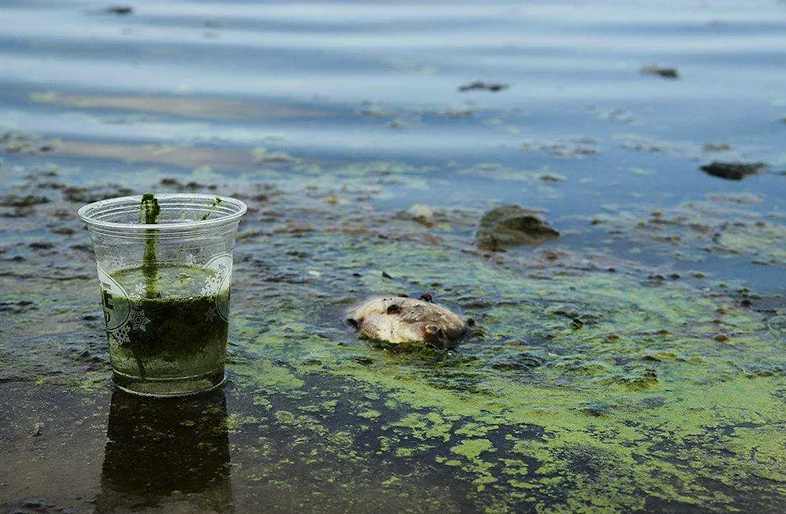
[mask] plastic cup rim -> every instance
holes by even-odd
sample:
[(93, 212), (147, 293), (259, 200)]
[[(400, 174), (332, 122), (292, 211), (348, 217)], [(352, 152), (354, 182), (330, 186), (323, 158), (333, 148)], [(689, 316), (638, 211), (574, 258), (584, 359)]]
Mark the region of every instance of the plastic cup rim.
[(142, 195), (131, 195), (106, 199), (87, 204), (79, 208), (77, 212), (80, 219), (90, 227), (108, 228), (122, 230), (147, 230), (151, 229), (164, 230), (179, 230), (193, 228), (204, 228), (223, 225), (240, 219), (247, 211), (247, 205), (242, 201), (236, 198), (213, 194), (195, 193), (164, 193), (155, 195), (159, 201), (170, 199), (191, 199), (211, 201), (217, 198), (227, 203), (238, 206), (238, 211), (211, 219), (203, 220), (192, 220), (180, 222), (169, 222), (157, 224), (131, 223), (121, 223), (98, 220), (89, 213), (108, 204), (119, 204), (125, 202), (141, 202)]

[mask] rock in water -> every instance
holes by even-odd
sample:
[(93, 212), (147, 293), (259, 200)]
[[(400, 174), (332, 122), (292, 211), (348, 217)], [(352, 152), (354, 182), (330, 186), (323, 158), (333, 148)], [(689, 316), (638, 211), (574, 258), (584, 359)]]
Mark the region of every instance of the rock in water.
[(747, 176), (757, 174), (768, 166), (764, 163), (760, 162), (747, 163), (737, 162), (723, 162), (715, 161), (709, 164), (701, 166), (700, 169), (706, 173), (713, 176), (730, 180), (740, 180)]
[(459, 316), (443, 306), (426, 301), (404, 297), (386, 296), (371, 298), (350, 310), (347, 316), (347, 321), (358, 330), (361, 335), (372, 340), (405, 348), (426, 345), (441, 348), (452, 348), (466, 331), (466, 322)]
[(506, 247), (524, 244), (540, 244), (548, 240), (559, 237), (559, 232), (551, 227), (533, 212), (516, 205), (503, 205), (490, 210), (482, 217), (476, 237), (479, 248), (492, 251), (497, 251)]
[(432, 227), (436, 224), (434, 211), (428, 206), (421, 204), (414, 204), (408, 209), (399, 213), (397, 217), (401, 219), (408, 219), (414, 221), (427, 227)]

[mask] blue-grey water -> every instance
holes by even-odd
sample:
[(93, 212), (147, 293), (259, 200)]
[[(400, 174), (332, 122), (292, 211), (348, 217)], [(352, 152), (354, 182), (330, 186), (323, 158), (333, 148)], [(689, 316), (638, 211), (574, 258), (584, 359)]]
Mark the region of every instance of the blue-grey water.
[[(272, 169), (288, 166), (253, 158), (254, 151), (282, 154), (341, 182), (345, 164), (385, 163), (427, 169), (416, 182), (392, 184), (376, 203), (396, 209), (414, 203), (482, 209), (495, 202), (512, 202), (547, 211), (557, 224), (571, 226), (574, 216), (591, 216), (608, 204), (664, 208), (715, 193), (754, 192), (763, 198), (753, 207), (784, 211), (786, 180), (778, 172), (786, 168), (786, 42), (786, 6), (779, 1), (667, 2), (134, 2), (131, 15), (108, 14), (105, 2), (4, 2), (0, 16), (0, 119), (2, 128), (62, 140), (57, 162), (77, 165), (72, 181), (110, 180), (141, 188), (143, 168), (149, 181), (166, 172), (188, 173), (208, 165), (212, 173), (263, 181)], [(771, 173), (747, 179), (744, 184), (707, 177), (696, 168), (715, 159), (768, 162)], [(519, 171), (556, 173), (567, 179), (554, 187), (515, 179)], [(680, 78), (672, 80), (639, 73), (647, 64), (677, 68)], [(503, 91), (459, 91), (458, 87), (476, 81), (506, 84)], [(184, 155), (168, 156), (169, 147), (185, 148)], [(759, 283), (772, 287), (772, 275), (765, 272)], [(587, 146), (592, 154), (574, 153)], [(543, 147), (562, 145), (556, 152)]]
[[(25, 190), (34, 174), (57, 169), (57, 180), (69, 186), (124, 187), (137, 192), (156, 188), (163, 177), (221, 185), (229, 194), (267, 184), (294, 196), (335, 192), (339, 200), (365, 190), (374, 212), (394, 214), (417, 203), (439, 210), (457, 209), (474, 220), (497, 203), (515, 203), (539, 211), (562, 232), (560, 249), (594, 248), (623, 262), (684, 274), (697, 269), (725, 288), (725, 282), (780, 298), (786, 290), (786, 126), (786, 2), (775, 0), (732, 0), (332, 1), (144, 1), (0, 0), (0, 134), (17, 134), (31, 148), (0, 143), (0, 194)], [(27, 255), (24, 244), (52, 237), (42, 226), (10, 216), (0, 219), (0, 246), (5, 274)], [(764, 162), (767, 169), (740, 181), (711, 177), (698, 168), (713, 161)], [(687, 218), (677, 223), (681, 244), (651, 238), (643, 224), (657, 211), (670, 220), (687, 211)], [(713, 246), (712, 232), (739, 223), (765, 222), (772, 231)], [(676, 68), (676, 80), (642, 72), (645, 66)], [(456, 222), (453, 235), (471, 241), (474, 224)], [(85, 435), (88, 455), (97, 460), (104, 444)], [(3, 498), (5, 477), (0, 476), (0, 503), (20, 497), (20, 480), (11, 481), (14, 497)], [(497, 91), (459, 88), (477, 81), (503, 86)], [(110, 5), (132, 6), (129, 14), (108, 12)], [(252, 506), (246, 483), (234, 492)], [(693, 240), (691, 225), (708, 226)], [(35, 496), (46, 496), (44, 486), (29, 490)], [(80, 266), (92, 274), (89, 255)], [(57, 394), (40, 403), (57, 403)]]

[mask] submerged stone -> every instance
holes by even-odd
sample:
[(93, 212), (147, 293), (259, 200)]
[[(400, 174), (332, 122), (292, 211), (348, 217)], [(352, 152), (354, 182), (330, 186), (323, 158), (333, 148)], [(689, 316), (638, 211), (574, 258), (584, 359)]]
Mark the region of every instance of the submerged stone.
[(362, 336), (375, 341), (405, 347), (423, 345), (441, 348), (449, 348), (455, 346), (466, 330), (466, 323), (464, 319), (443, 306), (419, 299), (386, 296), (372, 298), (355, 307), (348, 313), (347, 320)]
[(729, 180), (740, 180), (750, 175), (755, 175), (767, 167), (766, 163), (760, 162), (747, 163), (739, 162), (728, 162), (714, 161), (711, 163), (700, 167), (700, 169), (709, 175)]
[(397, 216), (398, 218), (403, 219), (411, 220), (427, 227), (433, 227), (436, 223), (434, 211), (429, 206), (421, 204), (415, 204), (405, 211), (401, 211)]
[(479, 248), (486, 250), (497, 251), (506, 247), (525, 244), (534, 245), (559, 237), (559, 232), (551, 227), (534, 212), (523, 208), (517, 205), (503, 205), (490, 210), (482, 217), (476, 237)]

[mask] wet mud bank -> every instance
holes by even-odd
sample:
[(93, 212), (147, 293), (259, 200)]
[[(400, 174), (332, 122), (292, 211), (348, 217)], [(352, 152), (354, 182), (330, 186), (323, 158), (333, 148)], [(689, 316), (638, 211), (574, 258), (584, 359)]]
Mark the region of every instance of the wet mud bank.
[[(783, 154), (785, 100), (777, 87), (783, 71), (766, 64), (784, 57), (780, 2), (704, 4), (697, 2), (470, 4), (424, 3), (418, 6), (354, 2), (314, 6), (188, 3), (9, 2), (0, 50), (7, 65), (0, 72), (0, 401), (0, 511), (41, 512), (587, 512), (781, 512), (786, 501), (786, 252), (786, 161)], [(221, 391), (185, 400), (142, 400), (111, 390), (108, 348), (90, 240), (74, 211), (88, 201), (146, 192), (197, 192), (238, 197), (250, 207), (237, 237), (229, 324), (213, 325), (215, 341), (228, 331), (227, 384)], [(368, 298), (397, 299), (369, 309), (355, 327), (346, 322), (347, 312)], [(380, 344), (381, 335), (397, 335), (429, 344)], [(135, 269), (145, 263), (119, 258), (112, 269)], [(421, 301), (433, 306), (409, 319)]]

